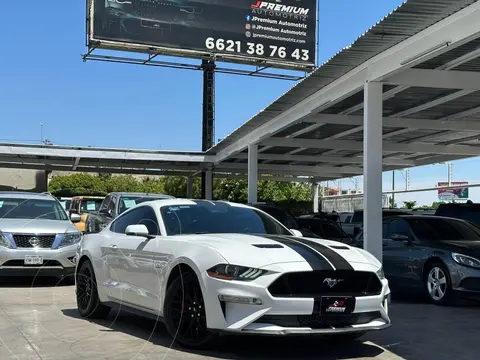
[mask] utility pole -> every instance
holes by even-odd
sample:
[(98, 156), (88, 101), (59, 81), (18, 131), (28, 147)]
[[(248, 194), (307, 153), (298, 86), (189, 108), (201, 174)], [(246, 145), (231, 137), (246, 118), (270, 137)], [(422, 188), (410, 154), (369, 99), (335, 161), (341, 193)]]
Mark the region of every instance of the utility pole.
[(448, 162), (447, 165), (447, 176), (448, 186), (451, 186), (452, 178), (452, 170), (453, 164), (450, 162)]
[(43, 144), (43, 127), (44, 123), (42, 122), (40, 122), (40, 144)]
[[(215, 99), (215, 60), (202, 60), (203, 78), (203, 93), (202, 116), (202, 151), (206, 151), (214, 145)], [(207, 171), (203, 170), (201, 176), (201, 198), (206, 199), (207, 192), (212, 192), (212, 188), (207, 191), (207, 186), (213, 186), (213, 179), (207, 180)]]
[(392, 195), (391, 200), (392, 198), (391, 205), (392, 208), (395, 207), (395, 176), (395, 170), (393, 170), (392, 173)]

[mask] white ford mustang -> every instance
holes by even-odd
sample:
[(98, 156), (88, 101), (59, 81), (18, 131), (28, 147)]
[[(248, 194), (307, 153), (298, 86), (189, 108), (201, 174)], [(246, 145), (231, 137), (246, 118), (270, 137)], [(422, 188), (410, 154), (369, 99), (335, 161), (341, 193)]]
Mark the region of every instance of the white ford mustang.
[(169, 333), (182, 345), (192, 347), (203, 347), (221, 333), (240, 333), (278, 335), (297, 334), (328, 334), (353, 339), (368, 331), (384, 329), (390, 326), (387, 301), (390, 291), (379, 261), (366, 251), (333, 241), (303, 238), (260, 210), (240, 204), (217, 201), (170, 199), (145, 202), (125, 212), (99, 233), (86, 235), (77, 248), (76, 294), (78, 309), (82, 317), (106, 317), (113, 307), (160, 319), (164, 322)]

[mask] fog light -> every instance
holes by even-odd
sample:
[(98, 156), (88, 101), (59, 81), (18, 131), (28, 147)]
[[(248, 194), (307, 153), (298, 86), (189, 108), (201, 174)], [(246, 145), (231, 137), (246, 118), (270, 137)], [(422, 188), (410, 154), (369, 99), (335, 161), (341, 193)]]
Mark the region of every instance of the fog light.
[(218, 297), (220, 301), (226, 302), (243, 304), (252, 305), (262, 305), (262, 303), (261, 299), (253, 297), (231, 296), (233, 295), (219, 295)]

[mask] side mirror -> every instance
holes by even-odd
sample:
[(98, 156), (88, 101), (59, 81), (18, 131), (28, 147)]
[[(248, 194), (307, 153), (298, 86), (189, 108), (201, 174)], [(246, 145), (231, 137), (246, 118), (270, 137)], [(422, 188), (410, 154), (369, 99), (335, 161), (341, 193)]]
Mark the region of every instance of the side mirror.
[(77, 223), (81, 221), (81, 217), (80, 215), (75, 213), (71, 213), (70, 215), (70, 219), (73, 223)]
[(104, 209), (106, 208), (102, 209), (98, 212), (102, 215), (110, 217), (112, 216), (112, 213), (110, 209)]
[(139, 236), (149, 238), (154, 238), (155, 236), (149, 234), (149, 232), (146, 226), (142, 224), (139, 224), (135, 225), (128, 225), (125, 231), (125, 234), (129, 236)]
[(407, 243), (410, 239), (408, 235), (404, 234), (393, 234), (391, 237), (392, 240), (395, 241), (407, 241)]
[(303, 235), (301, 231), (294, 229), (290, 229), (290, 232), (292, 232), (293, 236), (299, 237), (303, 237)]

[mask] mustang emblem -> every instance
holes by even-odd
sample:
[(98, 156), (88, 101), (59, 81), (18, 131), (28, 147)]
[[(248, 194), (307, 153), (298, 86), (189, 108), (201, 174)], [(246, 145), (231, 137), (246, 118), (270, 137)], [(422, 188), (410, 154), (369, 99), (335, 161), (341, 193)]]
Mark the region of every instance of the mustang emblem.
[(38, 246), (40, 244), (40, 240), (36, 237), (31, 237), (33, 238), (29, 239), (29, 243), (34, 247)]
[(335, 286), (339, 283), (345, 280), (343, 279), (337, 279), (327, 278), (325, 279), (324, 279), (323, 283), (327, 283), (327, 285), (329, 288), (333, 288)]

